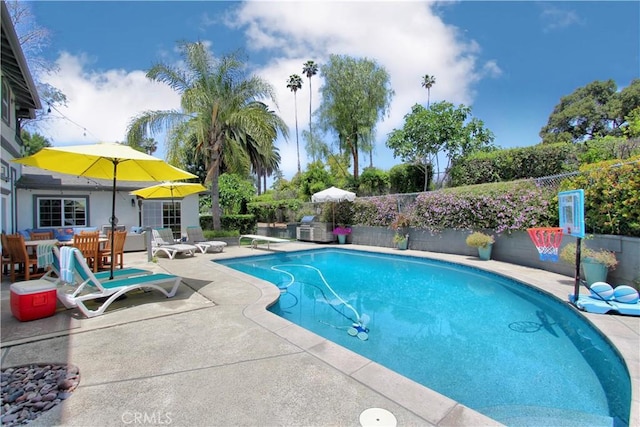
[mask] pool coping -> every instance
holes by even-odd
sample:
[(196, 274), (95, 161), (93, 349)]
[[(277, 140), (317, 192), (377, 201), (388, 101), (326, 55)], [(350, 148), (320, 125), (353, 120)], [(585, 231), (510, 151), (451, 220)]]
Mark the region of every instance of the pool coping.
[[(266, 310), (281, 296), (279, 290), (274, 284), (216, 263), (216, 268), (222, 269), (229, 275), (236, 275), (255, 287), (261, 292), (261, 298), (243, 308), (244, 316), (355, 380), (373, 389), (431, 423), (437, 425), (502, 425), (501, 423), (358, 354)], [(414, 250), (405, 250), (349, 244), (307, 247), (288, 247), (279, 251), (286, 252), (330, 248), (409, 256), (450, 262), (480, 269), (491, 273), (498, 274), (536, 288), (567, 303), (567, 295), (573, 292), (573, 278), (546, 271), (492, 260), (486, 261), (473, 257)], [(629, 426), (640, 426), (640, 403), (637, 391), (640, 383), (640, 353), (629, 341), (630, 336), (637, 344), (640, 340), (640, 318), (615, 315), (599, 315), (575, 310), (581, 315), (610, 341), (622, 356), (629, 372), (632, 386), (631, 405)]]

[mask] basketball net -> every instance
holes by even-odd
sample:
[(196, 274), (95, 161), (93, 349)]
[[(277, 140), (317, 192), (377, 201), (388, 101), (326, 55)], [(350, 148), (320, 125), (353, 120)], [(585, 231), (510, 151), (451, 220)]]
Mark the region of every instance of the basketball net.
[(562, 240), (563, 229), (559, 227), (549, 227), (545, 228), (533, 228), (527, 229), (529, 235), (538, 250), (540, 259), (542, 261), (548, 261), (557, 262), (559, 257), (558, 250)]

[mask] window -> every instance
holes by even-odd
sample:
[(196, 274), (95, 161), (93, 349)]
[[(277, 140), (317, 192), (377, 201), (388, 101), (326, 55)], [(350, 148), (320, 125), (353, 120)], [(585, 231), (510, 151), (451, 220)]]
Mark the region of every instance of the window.
[(10, 111), (10, 98), (11, 94), (9, 88), (9, 86), (6, 79), (2, 79), (2, 83), (1, 90), (2, 91), (1, 98), (1, 111), (2, 119), (8, 124), (10, 124), (10, 120), (11, 116)]
[(87, 226), (87, 198), (46, 198), (42, 197), (37, 199), (37, 211), (38, 227), (62, 227)]
[(144, 227), (161, 228), (171, 228), (174, 238), (181, 238), (181, 201), (149, 201), (147, 200), (143, 202), (143, 219), (142, 223)]

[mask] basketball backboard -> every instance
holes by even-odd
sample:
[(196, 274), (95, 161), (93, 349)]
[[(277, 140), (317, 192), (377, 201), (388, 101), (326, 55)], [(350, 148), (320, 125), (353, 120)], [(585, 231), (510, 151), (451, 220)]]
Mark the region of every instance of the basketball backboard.
[(559, 213), (559, 225), (563, 230), (563, 234), (581, 238), (585, 237), (584, 210), (584, 190), (581, 189), (577, 190), (558, 192)]

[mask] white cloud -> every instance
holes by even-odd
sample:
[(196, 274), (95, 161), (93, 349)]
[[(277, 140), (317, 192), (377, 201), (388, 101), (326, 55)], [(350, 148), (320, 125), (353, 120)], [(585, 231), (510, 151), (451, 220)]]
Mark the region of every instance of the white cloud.
[(579, 15), (573, 10), (568, 10), (560, 8), (556, 6), (543, 3), (544, 8), (541, 13), (541, 19), (543, 23), (543, 32), (548, 33), (557, 30), (569, 27), (575, 24), (582, 24), (582, 21)]
[[(60, 70), (57, 74), (44, 77), (45, 82), (57, 87), (67, 96), (68, 102), (66, 107), (58, 106), (50, 113), (50, 117), (43, 126), (46, 135), (55, 146), (59, 146), (104, 141), (108, 142), (125, 140), (127, 126), (131, 118), (145, 110), (163, 110), (179, 108), (179, 96), (166, 85), (153, 82), (147, 79), (143, 71), (108, 70), (103, 72), (89, 71), (90, 64), (86, 57), (73, 56), (67, 53), (62, 53), (56, 63)], [(157, 156), (162, 157), (164, 153), (157, 152)]]
[[(403, 125), (403, 117), (415, 103), (426, 104), (427, 92), (420, 84), (424, 74), (435, 76), (437, 82), (431, 89), (431, 102), (442, 100), (471, 105), (474, 97), (473, 86), (480, 78), (500, 76), (500, 66), (493, 60), (479, 66), (477, 58), (480, 47), (473, 41), (464, 39), (457, 28), (446, 24), (433, 11), (430, 3), (401, 1), (356, 2), (306, 1), (290, 2), (263, 1), (242, 3), (234, 12), (226, 14), (221, 20), (244, 31), (250, 60), (255, 62), (257, 57), (267, 57), (254, 72), (272, 83), (277, 93), (278, 112), (290, 127), (290, 142), (278, 141), (284, 175), (289, 178), (297, 171), (294, 96), (286, 86), (287, 77), (295, 73), (303, 76), (303, 87), (297, 94), (302, 169), (308, 162), (301, 134), (309, 124), (309, 85), (302, 71), (303, 63), (312, 59), (321, 66), (332, 53), (372, 59), (385, 68), (390, 75), (392, 89), (396, 92), (388, 116), (378, 124), (375, 166), (387, 169), (397, 162), (384, 145), (388, 132)], [(91, 65), (86, 58), (63, 53), (58, 59), (59, 73), (45, 80), (68, 96), (68, 108), (58, 108), (69, 120), (50, 121), (46, 134), (56, 145), (123, 140), (128, 122), (135, 115), (145, 110), (179, 108), (179, 96), (166, 85), (152, 82), (146, 78), (143, 71), (131, 70), (91, 71)], [(319, 106), (321, 79), (319, 74), (312, 79), (313, 111)], [(216, 40), (215, 25), (205, 37), (210, 40)], [(159, 140), (158, 156), (165, 156), (163, 142)], [(361, 154), (362, 167), (368, 165), (368, 156)]]
[[(269, 2), (246, 2), (235, 13), (235, 26), (244, 28), (248, 47), (258, 52), (265, 51), (272, 57), (268, 64), (256, 72), (272, 82), (276, 89), (283, 119), (289, 124), (292, 136), (288, 146), (280, 144), (285, 176), (294, 174), (297, 161), (288, 157), (295, 156), (295, 130), (293, 98), (285, 83), (289, 75), (295, 73), (301, 74), (303, 63), (310, 59), (320, 64), (324, 63), (330, 54), (342, 54), (373, 59), (390, 73), (391, 87), (395, 92), (389, 114), (377, 127), (377, 159), (373, 163), (385, 169), (396, 163), (384, 145), (388, 132), (402, 125), (404, 116), (415, 103), (426, 103), (427, 93), (421, 86), (421, 79), (424, 74), (436, 76), (436, 84), (431, 89), (431, 102), (442, 100), (470, 105), (473, 101), (473, 84), (486, 75), (498, 76), (501, 70), (495, 61), (488, 62), (481, 70), (477, 70), (476, 57), (480, 47), (474, 42), (461, 39), (458, 29), (445, 24), (432, 10), (428, 2)], [(298, 121), (301, 130), (301, 124), (308, 125), (308, 84), (305, 76), (302, 90), (298, 92)], [(318, 90), (322, 83), (319, 75), (313, 78), (313, 110), (319, 105), (320, 95)], [(302, 155), (303, 169), (306, 157)], [(362, 155), (363, 162), (369, 157)]]

